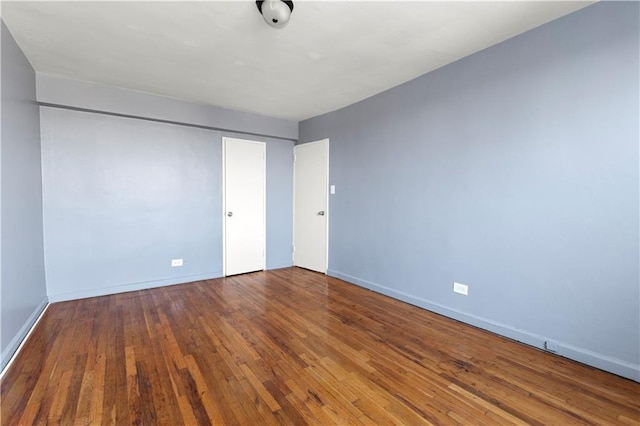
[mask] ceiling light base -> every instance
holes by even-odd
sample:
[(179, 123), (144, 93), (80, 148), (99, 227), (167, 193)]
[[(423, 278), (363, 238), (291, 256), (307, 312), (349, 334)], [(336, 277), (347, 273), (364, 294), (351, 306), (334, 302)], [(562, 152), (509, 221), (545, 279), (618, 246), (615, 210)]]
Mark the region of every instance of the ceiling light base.
[(280, 29), (285, 27), (288, 23), (289, 19), (294, 7), (293, 1), (287, 0), (257, 0), (256, 5), (259, 11), (262, 15), (266, 23), (273, 28)]

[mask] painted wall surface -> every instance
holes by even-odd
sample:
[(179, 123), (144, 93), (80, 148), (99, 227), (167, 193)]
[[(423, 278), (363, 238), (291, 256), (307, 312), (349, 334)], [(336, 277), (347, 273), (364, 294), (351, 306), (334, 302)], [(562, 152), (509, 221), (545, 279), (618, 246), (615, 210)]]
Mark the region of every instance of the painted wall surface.
[(36, 103), (35, 73), (3, 23), (1, 23), (1, 100), (2, 108), (0, 145), (1, 157), (1, 253), (0, 295), (1, 350), (0, 369), (5, 366), (36, 319), (47, 303), (43, 250), (41, 163), (38, 107)]
[[(221, 276), (221, 228), (220, 170), (210, 166), (221, 161), (220, 133), (215, 131), (53, 108), (41, 107), (44, 205), (45, 253), (47, 268), (47, 285), (50, 298), (56, 300), (88, 296), (102, 290), (113, 292)], [(170, 261), (174, 258), (184, 258), (184, 267), (171, 268)]]
[[(601, 2), (354, 105), (300, 123), (300, 143), (330, 137), (330, 183), (336, 185), (336, 194), (330, 197), (330, 274), (542, 348), (546, 339), (560, 342), (560, 354), (640, 381), (639, 172), (639, 5), (635, 2)], [(465, 297), (452, 292), (453, 281), (469, 284), (469, 295)]]
[[(52, 301), (93, 296), (222, 276), (222, 135), (219, 131), (49, 107), (41, 107), (45, 240), (48, 292)], [(268, 267), (291, 265), (280, 263), (290, 248), (282, 245), (275, 229), (292, 229), (291, 204), (277, 205), (272, 202), (292, 192), (291, 164), (287, 167), (282, 161), (292, 154), (294, 144), (289, 141), (267, 140), (267, 221)], [(170, 261), (174, 258), (184, 258), (184, 267), (171, 268)]]
[(118, 114), (184, 123), (208, 127), (223, 131), (240, 132), (257, 136), (269, 136), (282, 139), (297, 140), (298, 134), (298, 122), (243, 112), (207, 105), (188, 102), (169, 97), (95, 83), (76, 80), (47, 74), (37, 73), (37, 94), (39, 102)]
[(267, 270), (292, 266), (293, 224), (293, 141), (287, 141), (266, 139), (267, 145), (266, 159), (267, 163), (266, 200), (267, 243), (266, 264)]

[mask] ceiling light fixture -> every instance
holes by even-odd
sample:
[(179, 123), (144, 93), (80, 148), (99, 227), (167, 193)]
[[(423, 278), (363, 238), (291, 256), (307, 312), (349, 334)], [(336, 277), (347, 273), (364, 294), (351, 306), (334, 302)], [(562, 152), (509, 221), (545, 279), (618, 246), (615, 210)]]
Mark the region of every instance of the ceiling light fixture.
[(256, 3), (258, 9), (262, 15), (266, 23), (273, 28), (280, 29), (285, 27), (288, 23), (294, 6), (293, 1), (283, 0), (257, 0)]

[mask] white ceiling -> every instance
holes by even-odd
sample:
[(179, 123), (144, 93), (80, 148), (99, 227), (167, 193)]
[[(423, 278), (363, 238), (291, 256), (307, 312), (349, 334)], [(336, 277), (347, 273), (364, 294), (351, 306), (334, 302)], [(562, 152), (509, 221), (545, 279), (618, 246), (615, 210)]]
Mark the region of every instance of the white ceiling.
[(282, 30), (271, 29), (262, 20), (254, 1), (235, 1), (167, 2), (132, 1), (126, 2), (18, 2), (2, 1), (2, 18), (36, 71), (160, 94), (197, 102), (297, 121), (331, 111), (359, 101), (590, 4), (592, 2), (532, 1), (473, 2), (397, 1), (296, 1), (290, 24)]

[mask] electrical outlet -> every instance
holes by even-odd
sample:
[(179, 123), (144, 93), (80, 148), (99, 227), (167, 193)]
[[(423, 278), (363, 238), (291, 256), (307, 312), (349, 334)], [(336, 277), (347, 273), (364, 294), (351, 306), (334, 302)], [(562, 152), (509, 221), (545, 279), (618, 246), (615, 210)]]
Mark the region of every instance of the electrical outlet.
[(559, 343), (554, 341), (548, 340), (550, 341), (545, 341), (544, 346), (547, 351), (556, 353), (559, 352)]
[(183, 266), (183, 259), (172, 259), (171, 262), (171, 267), (179, 267)]
[(457, 293), (467, 296), (465, 295), (468, 295), (468, 287), (467, 285), (455, 282), (453, 284), (453, 290), (456, 294)]

